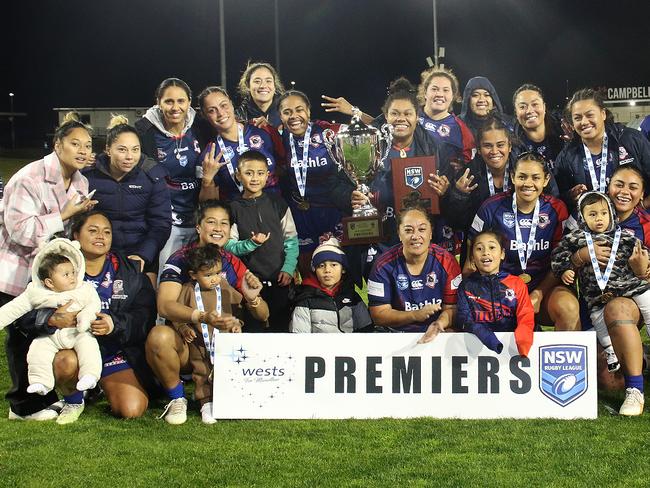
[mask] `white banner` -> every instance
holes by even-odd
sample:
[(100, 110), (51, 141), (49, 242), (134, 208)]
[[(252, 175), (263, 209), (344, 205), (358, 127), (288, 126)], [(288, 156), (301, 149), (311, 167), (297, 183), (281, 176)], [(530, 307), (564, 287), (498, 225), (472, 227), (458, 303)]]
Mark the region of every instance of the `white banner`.
[(504, 346), (503, 353), (497, 354), (485, 348), (474, 335), (466, 333), (443, 333), (430, 344), (418, 345), (419, 333), (351, 334), (220, 334), (217, 339), (214, 375), (214, 414), (216, 418), (227, 419), (379, 418), (383, 417), (490, 418), (597, 418), (596, 345), (595, 331), (587, 332), (537, 332), (528, 359), (518, 356), (513, 333), (496, 333)]

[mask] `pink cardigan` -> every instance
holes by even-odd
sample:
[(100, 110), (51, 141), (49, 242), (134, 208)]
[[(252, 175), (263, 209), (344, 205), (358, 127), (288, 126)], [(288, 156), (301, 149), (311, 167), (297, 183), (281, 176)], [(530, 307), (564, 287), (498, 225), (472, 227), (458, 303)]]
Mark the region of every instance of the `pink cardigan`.
[(60, 163), (56, 154), (53, 152), (40, 160), (33, 162), (24, 167), (11, 178), (5, 188), (3, 198), (0, 202), (0, 291), (13, 296), (17, 296), (24, 291), (31, 276), (31, 267), (39, 246), (50, 239), (53, 234), (64, 230), (64, 224), (59, 213), (71, 195), (81, 193), (88, 194), (88, 180), (78, 171), (72, 175), (70, 187), (66, 193), (62, 178)]

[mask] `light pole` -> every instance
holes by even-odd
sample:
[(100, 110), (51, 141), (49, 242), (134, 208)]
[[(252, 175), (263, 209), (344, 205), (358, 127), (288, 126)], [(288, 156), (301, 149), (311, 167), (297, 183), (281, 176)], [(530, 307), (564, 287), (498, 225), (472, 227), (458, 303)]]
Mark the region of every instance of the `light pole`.
[(274, 15), (275, 33), (274, 31), (275, 39), (275, 68), (278, 73), (282, 72), (281, 71), (280, 66), (280, 58), (279, 35), (279, 6), (278, 4), (279, 0), (274, 0)]
[(220, 35), (220, 59), (221, 81), (221, 86), (225, 89), (227, 89), (226, 82), (227, 82), (226, 75), (226, 58), (225, 35), (225, 29), (224, 6), (224, 0), (219, 0), (219, 13)]
[(11, 144), (12, 150), (15, 150), (15, 139), (14, 116), (14, 94), (13, 92), (9, 92), (10, 104), (10, 114), (9, 118), (11, 126)]
[(439, 66), (438, 57), (438, 41), (437, 18), (437, 0), (433, 0), (433, 23), (434, 45), (434, 66)]

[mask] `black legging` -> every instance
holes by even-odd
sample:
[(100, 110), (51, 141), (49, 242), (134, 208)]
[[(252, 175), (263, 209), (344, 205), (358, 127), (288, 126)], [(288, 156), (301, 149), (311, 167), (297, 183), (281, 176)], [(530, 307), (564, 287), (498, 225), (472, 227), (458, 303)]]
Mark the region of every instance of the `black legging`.
[[(27, 416), (39, 411), (58, 401), (58, 397), (54, 389), (45, 396), (35, 394), (30, 394), (26, 392), (28, 384), (27, 363), (27, 353), (32, 341), (41, 334), (33, 332), (27, 332), (18, 325), (35, 321), (37, 311), (32, 311), (7, 328), (7, 337), (5, 350), (12, 386), (4, 397), (9, 401), (12, 412), (20, 416)], [(16, 297), (0, 292), (0, 307)]]

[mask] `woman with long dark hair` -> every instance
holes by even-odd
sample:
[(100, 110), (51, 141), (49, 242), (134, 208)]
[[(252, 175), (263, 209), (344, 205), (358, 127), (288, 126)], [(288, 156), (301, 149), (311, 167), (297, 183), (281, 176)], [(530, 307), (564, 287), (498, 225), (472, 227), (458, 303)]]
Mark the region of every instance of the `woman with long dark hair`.
[(183, 81), (177, 78), (167, 78), (156, 89), (156, 105), (148, 109), (143, 118), (134, 123), (142, 145), (142, 152), (159, 163), (167, 171), (166, 180), (170, 193), (172, 216), (172, 226), (170, 236), (159, 255), (159, 269), (163, 265), (169, 256), (176, 250), (189, 242), (193, 235), (193, 212), (201, 191), (200, 178), (202, 173), (201, 148), (193, 130), (195, 111), (191, 106), (192, 96), (189, 86)]
[(96, 209), (104, 212), (111, 221), (113, 229), (113, 249), (126, 254), (129, 258), (140, 261), (143, 270), (155, 278), (158, 268), (158, 255), (167, 241), (171, 230), (171, 205), (169, 191), (165, 179), (167, 174), (164, 168), (142, 152), (142, 146), (137, 132), (134, 127), (130, 126), (126, 117), (117, 115), (112, 117), (108, 127), (105, 152), (97, 156), (95, 164), (83, 171), (99, 202)]
[[(630, 164), (635, 166), (640, 170), (647, 188), (650, 183), (650, 144), (639, 131), (628, 128), (621, 124), (613, 122), (613, 117), (605, 107), (602, 93), (587, 87), (574, 93), (567, 105), (566, 111), (576, 135), (559, 154), (556, 160), (556, 176), (562, 197), (570, 208), (574, 208), (579, 196), (587, 190), (606, 192), (612, 174), (617, 167)], [(650, 197), (646, 197), (644, 201), (645, 206), (650, 205)]]
[[(98, 202), (89, 197), (87, 180), (80, 172), (87, 164), (92, 152), (92, 129), (78, 120), (74, 113), (66, 114), (63, 122), (56, 130), (54, 136), (54, 151), (42, 159), (28, 164), (20, 170), (7, 182), (0, 208), (0, 305), (5, 304), (25, 290), (30, 277), (33, 260), (39, 246), (50, 239), (56, 232), (63, 232), (72, 217), (93, 207)], [(13, 384), (7, 395), (10, 406), (10, 418), (24, 418), (38, 420), (48, 420), (56, 417), (56, 412), (45, 408), (58, 400), (54, 392), (44, 396), (26, 393), (27, 383), (26, 353), (35, 335), (32, 331), (9, 326), (6, 345), (8, 366)]]

